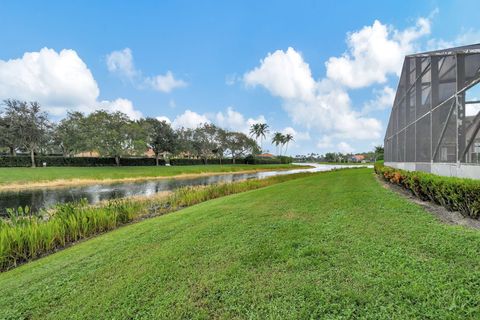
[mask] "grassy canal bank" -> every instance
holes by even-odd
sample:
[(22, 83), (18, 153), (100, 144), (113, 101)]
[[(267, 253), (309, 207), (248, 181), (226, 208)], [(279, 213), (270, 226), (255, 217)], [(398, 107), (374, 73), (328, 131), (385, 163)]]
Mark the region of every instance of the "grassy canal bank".
[(6, 190), (27, 188), (63, 186), (92, 184), (100, 182), (104, 183), (162, 178), (181, 177), (191, 177), (208, 174), (218, 174), (236, 172), (252, 172), (259, 171), (295, 169), (300, 167), (290, 164), (269, 164), (265, 165), (203, 165), (181, 166), (142, 166), (120, 167), (58, 167), (36, 168), (0, 168), (0, 190)]
[(480, 318), (480, 232), (461, 227), (445, 225), (416, 205), (383, 188), (373, 176), (373, 170), (362, 168), (323, 173), (205, 202), (173, 213), (126, 226), (4, 273), (0, 274), (0, 318), (60, 319), (123, 318), (364, 318), (426, 318), (434, 319), (455, 318)]

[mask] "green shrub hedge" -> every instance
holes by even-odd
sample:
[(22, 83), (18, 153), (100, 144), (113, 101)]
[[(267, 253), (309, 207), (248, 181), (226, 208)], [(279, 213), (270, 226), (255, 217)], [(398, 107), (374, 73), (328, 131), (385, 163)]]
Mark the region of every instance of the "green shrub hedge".
[(249, 155), (251, 156), (247, 156), (244, 160), (246, 164), (288, 164), (293, 162), (293, 158), (292, 157), (284, 156), (278, 156), (274, 158), (270, 158), (256, 157)]
[[(115, 158), (111, 157), (73, 157), (51, 156), (36, 156), (35, 161), (38, 167), (43, 166), (44, 161), (48, 167), (62, 167), (66, 166), (83, 167), (108, 166), (116, 166)], [(292, 162), (292, 158), (283, 156), (270, 159), (268, 158), (257, 158), (251, 156), (244, 158), (236, 159), (234, 164), (286, 164)], [(0, 167), (31, 167), (30, 156), (19, 155), (17, 156), (0, 156)], [(137, 158), (126, 158), (120, 158), (120, 166), (155, 166), (156, 162), (154, 158), (141, 157)], [(193, 165), (205, 165), (204, 159), (190, 159), (174, 158), (169, 160), (172, 166)], [(233, 164), (233, 159), (208, 159), (206, 164)], [(159, 165), (165, 165), (165, 160), (159, 159)]]
[(186, 159), (178, 158), (179, 159), (173, 158), (175, 159), (170, 159), (170, 165), (175, 166), (194, 165), (202, 165), (204, 164), (204, 160), (202, 159), (190, 159), (184, 158)]
[(385, 166), (381, 163), (376, 163), (374, 167), (376, 174), (389, 182), (399, 185), (408, 190), (420, 199), (432, 201), (443, 206), (451, 211), (460, 211), (463, 215), (478, 219), (480, 216), (480, 181), (471, 179), (467, 179), (452, 177), (445, 177), (427, 173), (415, 171), (406, 171)]
[[(83, 167), (108, 166), (116, 166), (115, 158), (111, 157), (72, 157), (50, 156), (37, 156), (35, 159), (36, 166), (41, 167), (45, 162), (48, 167), (62, 167), (66, 166)], [(29, 156), (18, 156), (14, 157), (10, 156), (0, 157), (0, 167), (31, 167), (31, 161)], [(120, 158), (120, 166), (152, 166), (156, 165), (155, 159), (143, 157), (141, 158)], [(159, 160), (159, 165), (165, 165), (165, 160)]]

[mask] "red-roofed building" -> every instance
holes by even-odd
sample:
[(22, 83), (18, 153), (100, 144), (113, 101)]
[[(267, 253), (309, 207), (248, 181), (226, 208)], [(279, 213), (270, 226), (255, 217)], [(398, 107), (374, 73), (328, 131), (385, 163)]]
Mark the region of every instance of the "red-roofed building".
[(357, 154), (359, 155), (353, 155), (351, 159), (354, 162), (361, 162), (365, 160), (365, 156), (363, 155)]
[(263, 158), (274, 158), (276, 157), (272, 154), (268, 153), (262, 153), (264, 154), (260, 154), (256, 157)]

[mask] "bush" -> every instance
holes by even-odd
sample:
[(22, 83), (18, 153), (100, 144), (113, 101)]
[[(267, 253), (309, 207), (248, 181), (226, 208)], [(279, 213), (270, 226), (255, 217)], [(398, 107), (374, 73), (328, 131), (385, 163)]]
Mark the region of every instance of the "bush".
[[(183, 159), (179, 158), (177, 159), (170, 159), (170, 163), (172, 166), (193, 165), (204, 165), (205, 163), (204, 159)], [(208, 159), (206, 163), (207, 165), (222, 164), (233, 164), (233, 160), (229, 158), (220, 159), (216, 158), (214, 159)], [(235, 164), (245, 164), (245, 159), (240, 158), (235, 160)]]
[[(156, 162), (155, 158), (120, 158), (120, 165), (123, 166), (155, 166)], [(165, 165), (165, 160), (161, 159), (159, 159), (159, 165)]]
[(293, 159), (292, 157), (284, 156), (278, 156), (273, 158), (255, 157), (252, 155), (248, 155), (244, 160), (246, 165), (247, 164), (287, 164), (292, 163)]
[[(44, 161), (48, 167), (87, 167), (110, 166), (116, 166), (115, 157), (73, 157), (51, 156), (35, 156), (35, 165), (42, 168)], [(4, 156), (0, 158), (0, 167), (31, 167), (31, 161), (29, 156)], [(138, 158), (120, 158), (120, 166), (155, 166), (156, 162), (154, 158), (140, 157)], [(159, 163), (161, 165), (165, 165), (165, 161), (160, 158)]]
[(412, 192), (412, 194), (421, 199), (431, 201), (443, 206), (450, 211), (460, 211), (463, 215), (478, 219), (480, 216), (480, 181), (476, 180), (451, 177), (445, 177), (427, 173), (415, 171), (406, 171), (385, 166), (381, 163), (376, 163), (374, 167), (376, 174), (391, 183), (399, 185)]
[[(44, 156), (40, 155), (35, 157), (36, 166), (42, 168), (44, 161), (48, 167), (85, 167), (112, 166), (116, 166), (115, 158), (111, 157), (74, 157), (52, 156)], [(292, 157), (263, 158), (256, 158), (249, 156), (250, 157), (236, 159), (234, 164), (275, 164), (292, 163)], [(0, 156), (0, 167), (31, 167), (30, 156), (18, 155), (20, 156)], [(156, 166), (155, 158), (140, 157), (120, 158), (120, 166)], [(174, 158), (169, 160), (172, 166), (195, 165), (205, 165), (204, 159), (188, 159)], [(233, 164), (233, 160), (228, 158), (220, 159), (208, 159), (206, 164)], [(159, 165), (165, 165), (165, 160), (159, 159)]]
[(202, 159), (182, 159), (178, 158), (180, 159), (170, 159), (170, 164), (173, 166), (192, 165), (202, 165), (204, 164), (204, 160)]

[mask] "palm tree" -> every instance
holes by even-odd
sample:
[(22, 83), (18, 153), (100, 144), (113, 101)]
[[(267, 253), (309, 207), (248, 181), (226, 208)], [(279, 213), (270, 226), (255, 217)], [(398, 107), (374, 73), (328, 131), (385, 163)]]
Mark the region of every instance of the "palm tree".
[(258, 146), (259, 129), (259, 123), (255, 123), (251, 125), (250, 130), (250, 136), (254, 137), (257, 144)]
[[(277, 151), (276, 153), (279, 154), (278, 149), (279, 149), (279, 145), (282, 144), (284, 138), (283, 134), (279, 132), (275, 132), (273, 137), (272, 140), (272, 145), (273, 143), (276, 147)], [(280, 149), (280, 153), (281, 155), (281, 151)]]
[(266, 138), (266, 134), (269, 132), (268, 127), (269, 127), (268, 124), (264, 123), (255, 123), (257, 124), (252, 124), (252, 125), (250, 129), (250, 134), (251, 136), (255, 136), (255, 138), (258, 144), (258, 138), (260, 138), (260, 146), (262, 149), (262, 143), (264, 138)]
[(284, 137), (283, 142), (286, 146), (285, 151), (285, 156), (288, 148), (288, 145), (290, 141), (294, 141), (294, 139), (293, 135), (289, 134), (286, 134)]

